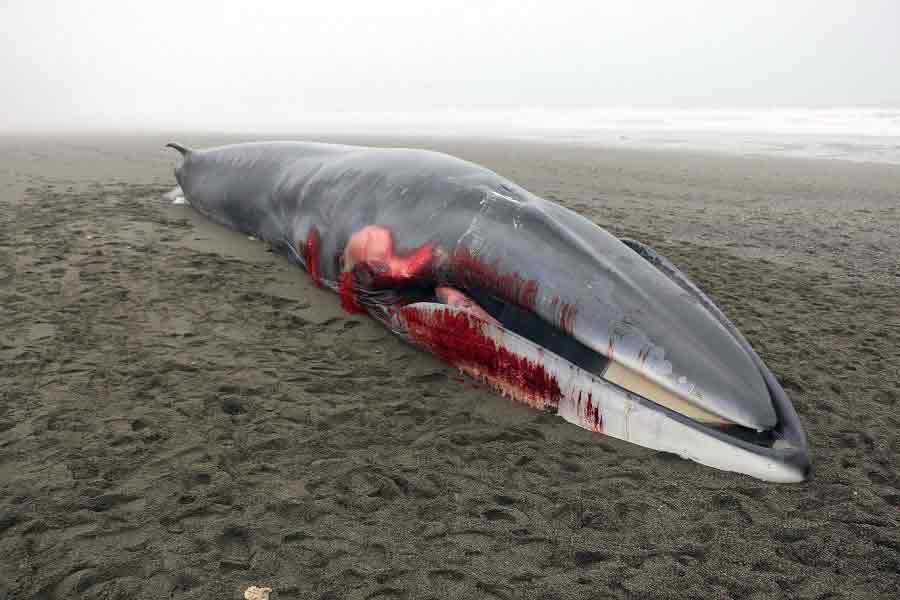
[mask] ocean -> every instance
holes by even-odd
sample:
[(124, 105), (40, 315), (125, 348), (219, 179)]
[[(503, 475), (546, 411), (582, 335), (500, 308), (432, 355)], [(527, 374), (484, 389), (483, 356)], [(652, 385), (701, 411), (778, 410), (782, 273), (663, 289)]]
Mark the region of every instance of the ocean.
[(534, 141), (570, 142), (642, 149), (667, 149), (736, 154), (829, 159), (900, 164), (900, 108), (851, 108), (623, 108), (447, 110), (422, 112), (351, 113), (308, 115), (301, 127), (308, 131), (451, 136), (519, 138)]

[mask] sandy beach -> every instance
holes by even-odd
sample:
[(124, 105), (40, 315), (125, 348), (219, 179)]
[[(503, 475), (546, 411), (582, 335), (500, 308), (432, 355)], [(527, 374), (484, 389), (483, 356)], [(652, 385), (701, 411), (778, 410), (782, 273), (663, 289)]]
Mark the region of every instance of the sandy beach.
[[(0, 599), (238, 599), (251, 584), (273, 588), (272, 599), (413, 599), (726, 598), (783, 599), (898, 598), (900, 577), (900, 167), (882, 164), (714, 155), (491, 140), (325, 137), (324, 141), (431, 148), (479, 162), (544, 197), (576, 210), (615, 234), (643, 240), (669, 257), (726, 312), (782, 382), (807, 428), (816, 473), (810, 483), (779, 486), (716, 470), (588, 432), (508, 401), (389, 334), (372, 319), (343, 313), (337, 299), (263, 244), (211, 224), (185, 206), (168, 202), (177, 155), (162, 148), (166, 136), (124, 135), (0, 136)], [(254, 138), (180, 134), (177, 141), (198, 147)]]

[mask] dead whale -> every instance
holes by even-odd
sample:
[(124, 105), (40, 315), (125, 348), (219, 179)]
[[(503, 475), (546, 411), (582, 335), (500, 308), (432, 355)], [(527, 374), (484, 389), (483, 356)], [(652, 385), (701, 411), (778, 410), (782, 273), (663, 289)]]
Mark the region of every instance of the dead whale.
[(432, 151), (296, 142), (244, 143), (197, 151), (169, 143), (184, 156), (175, 176), (189, 204), (218, 223), (267, 241), (305, 268), (316, 284), (336, 291), (346, 311), (369, 314), (398, 334), (516, 400), (556, 414), (578, 426), (715, 467), (777, 482), (802, 481), (811, 471), (805, 432), (784, 390), (737, 329), (707, 297), (664, 257), (637, 241), (619, 239), (576, 213), (543, 199), (479, 165)]

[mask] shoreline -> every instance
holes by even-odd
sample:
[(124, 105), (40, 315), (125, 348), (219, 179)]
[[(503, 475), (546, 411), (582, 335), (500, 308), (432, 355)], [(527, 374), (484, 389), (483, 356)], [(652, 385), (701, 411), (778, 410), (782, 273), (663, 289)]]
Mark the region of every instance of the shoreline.
[[(629, 132), (610, 130), (601, 135), (589, 133), (550, 133), (546, 134), (425, 132), (416, 130), (397, 132), (370, 130), (335, 132), (326, 130), (299, 130), (293, 133), (248, 130), (228, 132), (200, 129), (196, 130), (178, 130), (181, 137), (208, 140), (221, 140), (221, 144), (252, 140), (259, 141), (294, 140), (358, 143), (389, 141), (402, 144), (407, 141), (431, 145), (460, 144), (510, 144), (584, 149), (592, 151), (684, 155), (710, 159), (735, 158), (847, 163), (900, 168), (900, 155), (879, 160), (863, 157), (841, 156), (826, 156), (808, 153), (788, 154), (799, 142), (789, 134), (752, 132), (715, 132), (689, 131)], [(138, 137), (170, 140), (173, 136), (168, 129), (125, 130), (85, 130), (62, 131), (42, 130), (0, 130), (0, 140), (19, 139), (37, 141), (59, 138), (73, 140), (126, 140)], [(900, 138), (871, 135), (857, 135), (852, 140), (834, 138), (823, 134), (806, 134), (799, 137), (808, 143), (816, 142), (826, 146), (859, 146), (863, 148), (888, 148), (900, 152)], [(742, 138), (756, 138), (755, 146), (782, 146), (782, 151), (744, 150), (735, 144)], [(697, 137), (717, 137), (714, 145), (698, 143)], [(859, 145), (856, 138), (865, 139), (868, 143)]]

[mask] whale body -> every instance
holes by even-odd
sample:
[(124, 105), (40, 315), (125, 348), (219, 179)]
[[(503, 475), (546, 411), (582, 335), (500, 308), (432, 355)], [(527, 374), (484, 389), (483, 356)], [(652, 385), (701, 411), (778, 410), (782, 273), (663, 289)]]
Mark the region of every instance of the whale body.
[(184, 158), (175, 175), (189, 204), (215, 222), (267, 241), (305, 269), (316, 284), (336, 291), (346, 311), (368, 314), (402, 336), (516, 400), (555, 413), (576, 425), (713, 466), (773, 481), (801, 481), (811, 473), (806, 438), (796, 413), (778, 382), (736, 328), (694, 284), (658, 252), (635, 240), (619, 239), (577, 213), (539, 197), (482, 166), (441, 153), (414, 149), (365, 147), (307, 142), (260, 142), (197, 150), (170, 143)]

